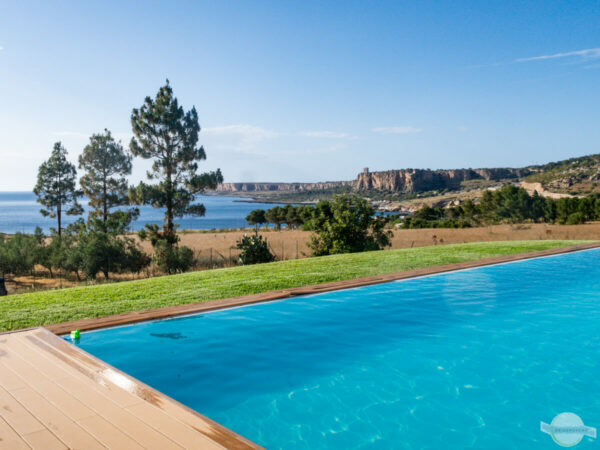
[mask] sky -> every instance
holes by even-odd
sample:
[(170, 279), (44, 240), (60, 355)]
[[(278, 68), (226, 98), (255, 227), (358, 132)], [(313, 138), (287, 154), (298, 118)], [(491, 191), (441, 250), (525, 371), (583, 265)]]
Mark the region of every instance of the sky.
[[(0, 191), (32, 190), (39, 165), (49, 156), (55, 141), (62, 141), (74, 163), (92, 134), (107, 128), (127, 146), (131, 138), (130, 113), (169, 79), (181, 106), (198, 110), (201, 128), (200, 141), (208, 155), (200, 170), (222, 169), (225, 181), (307, 182), (352, 179), (366, 166), (372, 171), (409, 168), (517, 167), (600, 152), (600, 2), (446, 1), (236, 1), (179, 1), (13, 2), (0, 0)], [(131, 183), (144, 179), (149, 162), (136, 159)]]

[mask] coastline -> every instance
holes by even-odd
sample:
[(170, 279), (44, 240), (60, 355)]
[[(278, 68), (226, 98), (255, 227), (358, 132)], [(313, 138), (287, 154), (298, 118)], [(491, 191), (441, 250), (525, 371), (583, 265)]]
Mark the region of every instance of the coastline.
[(275, 199), (268, 197), (262, 198), (247, 194), (243, 192), (237, 192), (233, 193), (218, 191), (211, 191), (203, 193), (204, 196), (235, 198), (232, 202), (235, 203), (252, 203), (273, 204), (308, 205), (315, 205), (318, 201), (283, 201)]
[[(218, 195), (210, 194), (196, 196), (196, 202), (204, 204), (207, 212), (202, 217), (188, 216), (176, 219), (180, 230), (191, 230), (200, 229), (209, 231), (213, 230), (246, 228), (248, 225), (245, 219), (250, 212), (257, 208), (268, 209), (277, 204), (277, 202), (262, 203), (259, 198)], [(18, 232), (32, 234), (38, 225), (47, 235), (52, 227), (56, 228), (56, 220), (40, 215), (40, 206), (36, 201), (35, 195), (31, 192), (0, 192), (0, 233), (13, 235)], [(160, 224), (163, 222), (164, 210), (150, 206), (140, 206), (140, 215), (129, 230), (139, 231), (146, 223)], [(76, 220), (77, 216), (64, 216), (62, 225), (67, 226)], [(84, 208), (84, 213), (81, 217), (85, 218), (89, 210), (88, 200), (83, 198), (80, 202)]]

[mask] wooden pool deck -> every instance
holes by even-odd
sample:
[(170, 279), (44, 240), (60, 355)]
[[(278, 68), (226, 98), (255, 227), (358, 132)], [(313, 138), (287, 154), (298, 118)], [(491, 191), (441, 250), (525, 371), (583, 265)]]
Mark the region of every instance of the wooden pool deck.
[(99, 449), (103, 448), (122, 449), (247, 449), (260, 447), (168, 397), (110, 366), (42, 328), (0, 334), (0, 449)]

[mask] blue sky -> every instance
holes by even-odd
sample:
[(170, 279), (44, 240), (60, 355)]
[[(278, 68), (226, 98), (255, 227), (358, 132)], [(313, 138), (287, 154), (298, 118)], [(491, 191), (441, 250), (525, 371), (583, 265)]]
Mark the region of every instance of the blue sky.
[[(108, 128), (127, 144), (131, 136), (130, 113), (169, 78), (178, 98), (186, 108), (196, 105), (203, 130), (200, 135), (208, 156), (203, 169), (221, 168), (227, 181), (315, 181), (351, 179), (366, 165), (372, 170), (412, 167), (435, 168), (518, 166), (600, 152), (600, 2), (423, 1), (415, 2), (316, 2), (306, 1), (258, 2), (0, 2), (0, 190), (30, 190), (34, 184), (38, 165), (49, 155), (54, 141), (62, 140), (75, 162), (90, 134)], [(141, 180), (148, 163), (137, 161), (133, 179)]]

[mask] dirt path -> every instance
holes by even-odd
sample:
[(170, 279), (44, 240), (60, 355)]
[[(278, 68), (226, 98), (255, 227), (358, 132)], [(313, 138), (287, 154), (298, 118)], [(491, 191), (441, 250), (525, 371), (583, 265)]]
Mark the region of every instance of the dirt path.
[(567, 198), (573, 197), (572, 195), (568, 194), (557, 193), (548, 191), (544, 189), (541, 183), (537, 182), (532, 183), (522, 181), (519, 186), (523, 187), (531, 196), (536, 190), (540, 196), (554, 199)]

